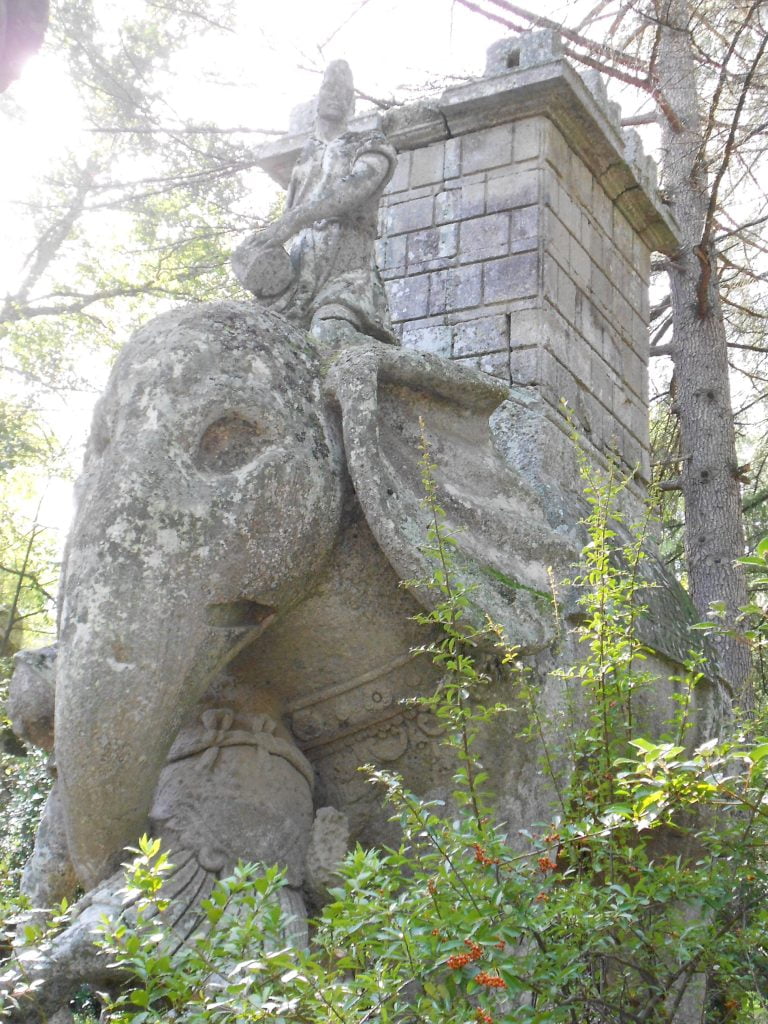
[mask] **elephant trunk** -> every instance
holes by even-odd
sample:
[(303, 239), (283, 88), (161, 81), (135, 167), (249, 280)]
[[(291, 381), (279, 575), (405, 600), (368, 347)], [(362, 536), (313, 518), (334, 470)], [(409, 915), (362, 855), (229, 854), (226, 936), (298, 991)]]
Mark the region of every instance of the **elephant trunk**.
[(134, 844), (145, 829), (157, 779), (183, 720), (205, 692), (214, 674), (267, 624), (254, 615), (244, 625), (235, 605), (209, 606), (176, 580), (176, 600), (156, 597), (158, 591), (135, 587), (135, 579), (117, 590), (112, 579), (110, 589), (91, 578), (86, 589), (80, 579), (77, 594), (89, 593), (91, 599), (65, 609), (62, 622), (62, 646), (57, 675), (55, 749), (71, 858), (80, 881), (89, 890), (118, 867), (124, 847)]
[(345, 483), (340, 446), (323, 413), (318, 388), (320, 352), (284, 320), (252, 305), (217, 303), (168, 312), (140, 330), (120, 353), (105, 394), (97, 407), (83, 469), (62, 587), (55, 748), (72, 859), (83, 884), (89, 887), (111, 872), (126, 843), (135, 843), (146, 823), (157, 780), (180, 725), (223, 665), (264, 627), (264, 616), (301, 598), (327, 558), (338, 531)]

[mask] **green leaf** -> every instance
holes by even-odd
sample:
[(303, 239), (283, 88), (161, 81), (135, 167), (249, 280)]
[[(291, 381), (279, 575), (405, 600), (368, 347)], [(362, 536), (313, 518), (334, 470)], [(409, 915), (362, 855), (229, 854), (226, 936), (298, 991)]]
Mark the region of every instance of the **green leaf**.
[(657, 750), (658, 746), (655, 744), (651, 743), (643, 738), (637, 738), (630, 741), (630, 745), (646, 753)]
[(768, 743), (763, 743), (748, 751), (747, 755), (749, 759), (753, 764), (757, 764), (768, 757)]
[(130, 997), (133, 1004), (140, 1007), (147, 1008), (150, 1006), (150, 993), (145, 989), (138, 989), (140, 990), (135, 990), (130, 993)]

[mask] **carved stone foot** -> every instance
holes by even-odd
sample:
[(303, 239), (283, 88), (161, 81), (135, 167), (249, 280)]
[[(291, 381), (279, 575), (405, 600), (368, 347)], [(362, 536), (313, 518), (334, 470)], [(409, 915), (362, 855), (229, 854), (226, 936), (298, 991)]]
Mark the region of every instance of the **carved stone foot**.
[(330, 887), (338, 882), (338, 869), (349, 848), (349, 823), (346, 815), (332, 807), (324, 807), (317, 810), (312, 829), (306, 861), (305, 890), (309, 901), (313, 907), (318, 908), (328, 901)]

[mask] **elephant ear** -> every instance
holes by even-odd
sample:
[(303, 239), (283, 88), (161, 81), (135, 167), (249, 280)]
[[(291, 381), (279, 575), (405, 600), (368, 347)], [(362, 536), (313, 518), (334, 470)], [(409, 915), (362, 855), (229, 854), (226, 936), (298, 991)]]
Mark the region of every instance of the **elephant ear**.
[[(510, 393), (507, 385), (486, 374), (457, 366), (441, 358), (370, 342), (341, 351), (326, 377), (326, 391), (340, 408), (347, 462), (357, 497), (373, 534), (398, 576), (405, 581), (431, 578), (435, 566), (428, 552), (428, 530), (432, 516), (424, 501), (421, 458), (422, 434), (429, 446), (438, 503), (445, 512), (445, 527), (456, 542), (453, 575), (471, 588), (468, 616), (474, 625), (484, 625), (487, 616), (503, 627), (509, 641), (528, 653), (548, 644), (555, 627), (547, 570), (550, 565), (570, 565), (575, 551), (548, 525), (540, 502), (495, 448), (489, 424), (490, 415)], [(413, 594), (428, 609), (442, 600), (437, 590), (418, 586)]]

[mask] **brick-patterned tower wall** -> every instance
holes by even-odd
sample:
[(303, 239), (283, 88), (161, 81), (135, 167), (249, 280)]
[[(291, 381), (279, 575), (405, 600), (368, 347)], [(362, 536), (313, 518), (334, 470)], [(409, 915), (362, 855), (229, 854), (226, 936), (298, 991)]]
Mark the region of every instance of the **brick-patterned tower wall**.
[[(674, 252), (676, 235), (655, 194), (655, 179), (633, 133), (623, 138), (615, 105), (607, 103), (602, 82), (592, 75), (585, 87), (570, 70), (570, 97), (561, 94), (563, 66), (553, 68), (551, 48), (536, 69), (550, 72), (552, 110), (541, 96), (527, 117), (525, 104), (493, 103), (494, 95), (532, 72), (530, 63), (487, 79), (475, 98), (479, 116), (475, 127), (466, 107), (461, 112), (462, 133), (403, 152), (382, 204), (378, 260), (388, 290), (394, 323), (403, 345), (468, 363), (518, 385), (534, 387), (562, 422), (565, 402), (579, 431), (598, 454), (617, 453), (627, 469), (636, 469), (641, 485), (650, 478), (648, 419), (648, 340), (650, 255), (653, 248)], [(457, 90), (444, 94), (441, 112), (450, 126), (449, 108)], [(490, 119), (502, 122), (483, 126)]]
[[(382, 125), (399, 152), (398, 166), (382, 200), (377, 260), (387, 287), (394, 326), (404, 346), (464, 362), (509, 381), (519, 402), (533, 394), (547, 422), (538, 441), (540, 471), (559, 473), (550, 456), (569, 429), (563, 403), (572, 411), (572, 422), (599, 463), (615, 451), (628, 470), (636, 470), (638, 496), (650, 476), (648, 424), (648, 291), (651, 251), (675, 253), (678, 233), (656, 194), (655, 166), (644, 154), (636, 132), (622, 132), (618, 107), (608, 101), (602, 79), (595, 72), (580, 78), (561, 56), (558, 36), (544, 32), (502, 41), (490, 50), (486, 77), (445, 91), (438, 101), (393, 109)], [(261, 148), (261, 164), (284, 184), (305, 136), (298, 134)], [(572, 475), (565, 461), (558, 470), (561, 477)]]
[(641, 478), (648, 479), (647, 339), (650, 251), (580, 157), (570, 149), (557, 127), (545, 117), (537, 116), (435, 143), (400, 155), (398, 169), (383, 200), (378, 261), (388, 288), (392, 318), (403, 345), (466, 362), (520, 385), (536, 385), (552, 408), (567, 404), (580, 428), (600, 450), (615, 449), (629, 467), (639, 466)]

